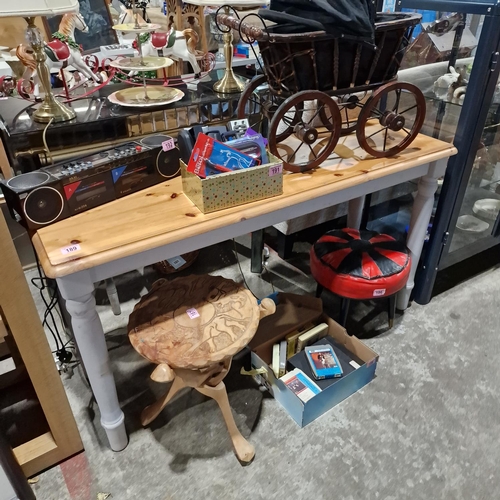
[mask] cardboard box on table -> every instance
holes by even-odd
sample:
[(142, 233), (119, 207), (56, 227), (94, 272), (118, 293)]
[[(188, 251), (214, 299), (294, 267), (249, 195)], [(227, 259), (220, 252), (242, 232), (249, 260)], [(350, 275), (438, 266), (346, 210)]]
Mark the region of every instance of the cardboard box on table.
[[(378, 358), (377, 354), (354, 336), (349, 336), (344, 328), (323, 313), (321, 300), (310, 296), (280, 293), (278, 297), (278, 301), (276, 313), (262, 319), (255, 335), (250, 344), (252, 368), (265, 368), (266, 374), (256, 376), (257, 381), (263, 384), (302, 428), (342, 401), (356, 392), (372, 380), (375, 374)], [(272, 355), (272, 346), (285, 338), (285, 335), (310, 322), (319, 323), (323, 322), (327, 323), (329, 328), (328, 335), (345, 348), (363, 363), (359, 368), (344, 376), (305, 403), (300, 400), (284, 383), (275, 376), (270, 366)]]
[(269, 153), (269, 163), (231, 172), (223, 173), (202, 179), (192, 172), (187, 171), (185, 163), (181, 161), (181, 170), (183, 190), (184, 194), (196, 205), (199, 210), (205, 214), (259, 200), (283, 194), (283, 162)]

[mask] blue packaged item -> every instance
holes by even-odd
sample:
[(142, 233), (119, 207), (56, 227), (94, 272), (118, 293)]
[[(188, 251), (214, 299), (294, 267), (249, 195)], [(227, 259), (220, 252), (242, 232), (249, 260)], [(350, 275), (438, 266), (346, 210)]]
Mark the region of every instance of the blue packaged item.
[(225, 142), (227, 145), (255, 158), (259, 164), (264, 164), (268, 163), (268, 157), (265, 145), (264, 145), (262, 136), (258, 134), (248, 136), (246, 135), (240, 138)]
[(206, 178), (207, 174), (207, 164), (208, 166), (208, 171), (212, 174), (243, 169), (254, 166), (257, 162), (254, 158), (243, 153), (202, 133), (199, 133), (188, 164), (187, 170), (197, 175), (201, 178)]
[(262, 143), (266, 148), (268, 145), (268, 140), (259, 133), (254, 130), (250, 127), (248, 127), (243, 137), (248, 138), (259, 137), (262, 142)]

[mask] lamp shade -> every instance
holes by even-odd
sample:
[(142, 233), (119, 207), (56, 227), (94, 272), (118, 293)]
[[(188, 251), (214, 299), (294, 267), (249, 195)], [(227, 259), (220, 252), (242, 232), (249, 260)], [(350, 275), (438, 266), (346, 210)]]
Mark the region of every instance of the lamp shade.
[(76, 11), (79, 6), (78, 0), (23, 0), (18, 2), (2, 0), (0, 2), (0, 17), (22, 17), (45, 16), (49, 16)]

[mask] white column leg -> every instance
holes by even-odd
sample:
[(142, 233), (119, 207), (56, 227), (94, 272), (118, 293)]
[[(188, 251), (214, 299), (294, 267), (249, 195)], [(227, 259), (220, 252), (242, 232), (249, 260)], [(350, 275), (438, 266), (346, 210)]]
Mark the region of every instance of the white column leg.
[(365, 200), (365, 196), (364, 196), (349, 200), (348, 205), (347, 224), (349, 228), (358, 229), (360, 228)]
[(101, 413), (101, 425), (105, 429), (112, 450), (121, 451), (127, 446), (128, 440), (124, 423), (124, 415), (120, 408), (115, 384), (111, 368), (103, 330), (95, 305), (94, 286), (90, 274), (85, 271), (57, 279), (58, 284), (61, 294), (66, 301), (66, 307), (71, 317), (73, 330), (82, 360), (88, 375), (92, 389)]
[(434, 169), (430, 168), (429, 174), (419, 179), (418, 192), (413, 205), (408, 237), (407, 244), (412, 259), (409, 277), (406, 286), (399, 293), (397, 299), (397, 308), (404, 311), (408, 306), (411, 292), (414, 286), (414, 281), (415, 275), (421, 254), (433, 208), (434, 202), (434, 195), (438, 187), (437, 178), (433, 173)]
[(121, 308), (118, 296), (116, 285), (113, 278), (109, 278), (105, 280), (106, 291), (111, 307), (113, 314), (117, 316), (121, 315)]

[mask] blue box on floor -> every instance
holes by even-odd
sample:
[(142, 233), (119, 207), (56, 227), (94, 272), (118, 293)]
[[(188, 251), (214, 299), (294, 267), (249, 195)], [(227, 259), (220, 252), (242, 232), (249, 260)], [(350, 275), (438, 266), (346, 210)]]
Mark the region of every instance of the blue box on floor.
[[(344, 328), (323, 313), (321, 300), (313, 297), (291, 294), (279, 293), (277, 297), (277, 308), (276, 313), (261, 320), (257, 332), (249, 346), (252, 350), (251, 355), (252, 368), (263, 368), (266, 373), (255, 375), (256, 380), (267, 388), (274, 397), (298, 424), (303, 427), (313, 421), (370, 382), (374, 377), (379, 355), (369, 348), (362, 342), (354, 336), (349, 336)], [(328, 324), (328, 335), (339, 347), (345, 355), (352, 354), (352, 358), (360, 365), (337, 380), (304, 404), (281, 380), (276, 377), (270, 366), (272, 355), (272, 345), (284, 339), (287, 334), (311, 322), (318, 324), (324, 322)], [(323, 343), (328, 343), (326, 338)]]

